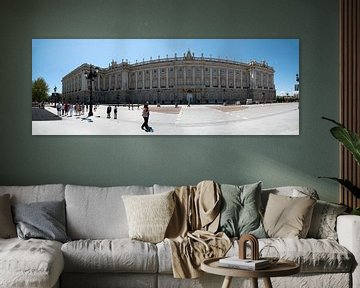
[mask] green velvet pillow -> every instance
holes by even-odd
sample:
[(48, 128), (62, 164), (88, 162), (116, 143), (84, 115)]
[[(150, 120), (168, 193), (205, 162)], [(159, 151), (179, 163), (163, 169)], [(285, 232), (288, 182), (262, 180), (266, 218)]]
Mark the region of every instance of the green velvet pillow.
[(266, 238), (266, 234), (262, 224), (260, 211), (261, 182), (257, 182), (257, 183), (240, 186), (225, 184), (221, 184), (222, 198), (223, 196), (222, 207), (220, 217), (219, 231), (225, 232), (230, 237), (239, 237), (244, 234), (252, 234), (258, 238)]

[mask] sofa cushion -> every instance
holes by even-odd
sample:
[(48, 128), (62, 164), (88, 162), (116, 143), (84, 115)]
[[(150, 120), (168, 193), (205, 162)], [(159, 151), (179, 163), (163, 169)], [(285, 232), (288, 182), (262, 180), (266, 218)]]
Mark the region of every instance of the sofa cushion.
[(155, 194), (163, 193), (167, 192), (172, 191), (176, 189), (176, 186), (171, 186), (165, 185), (155, 184), (153, 185), (154, 193)]
[(0, 287), (27, 287), (46, 288), (54, 286), (63, 270), (64, 264), (63, 256), (61, 252), (61, 243), (54, 241), (36, 239), (24, 240), (16, 238), (10, 239), (0, 239)]
[[(281, 259), (285, 259), (293, 261), (299, 264), (301, 268), (301, 273), (340, 273), (342, 272), (347, 273), (351, 271), (355, 263), (353, 255), (343, 246), (334, 240), (326, 239), (315, 239), (309, 238), (305, 239), (297, 238), (265, 238), (263, 239), (259, 239), (259, 251), (265, 246), (272, 246), (276, 248)], [(238, 254), (238, 243), (236, 240), (226, 256), (233, 256)], [(248, 256), (250, 256), (250, 248), (247, 251)], [(268, 255), (272, 257), (277, 255)]]
[(256, 183), (240, 186), (224, 184), (221, 185), (222, 199), (221, 217), (220, 218), (219, 231), (225, 232), (230, 237), (239, 237), (244, 234), (250, 233), (259, 238), (265, 238), (266, 234), (262, 224), (260, 212), (261, 181)]
[(134, 195), (153, 194), (153, 187), (133, 186), (101, 187), (70, 185), (66, 185), (65, 192), (67, 223), (67, 233), (71, 239), (105, 239), (128, 238), (128, 227), (125, 209), (122, 199), (122, 195)]
[(318, 200), (315, 205), (313, 213), (310, 228), (307, 237), (312, 238), (320, 239), (324, 239), (329, 238), (327, 239), (337, 240), (336, 223), (337, 217), (345, 212), (347, 208), (345, 205), (341, 205)]
[[(352, 254), (344, 247), (334, 240), (324, 239), (310, 239), (288, 238), (264, 238), (259, 240), (259, 251), (266, 245), (275, 247), (279, 254), (280, 258), (294, 261), (300, 265), (302, 273), (342, 273), (340, 272), (349, 273), (354, 265), (354, 259)], [(159, 273), (164, 274), (172, 274), (171, 255), (171, 249), (168, 241), (164, 241), (157, 244), (159, 267)], [(238, 241), (234, 241), (226, 256), (233, 256), (238, 255), (239, 248)], [(250, 258), (250, 246), (246, 253)]]
[(44, 185), (20, 186), (0, 186), (0, 195), (6, 194), (10, 195), (11, 204), (22, 203), (28, 203), (44, 201), (59, 201), (64, 200), (65, 185), (61, 184), (48, 184)]
[(68, 242), (63, 245), (61, 249), (63, 253), (65, 261), (65, 272), (120, 272), (143, 273), (155, 273), (158, 267), (156, 245), (149, 243), (135, 240), (125, 239), (105, 239), (103, 240), (81, 240)]
[(315, 189), (309, 187), (299, 186), (282, 186), (284, 187), (279, 187), (263, 189), (261, 195), (261, 199), (262, 211), (264, 214), (267, 203), (270, 194), (293, 197), (304, 197), (308, 196), (315, 199), (319, 199), (319, 197)]
[(152, 195), (124, 195), (123, 197), (129, 228), (129, 238), (154, 243), (161, 242), (164, 238), (165, 233), (170, 220), (173, 214), (175, 206), (175, 201), (173, 195), (173, 191)]
[(16, 231), (12, 216), (11, 209), (10, 198), (8, 194), (5, 194), (0, 196), (0, 238), (9, 238), (16, 237)]
[(156, 244), (157, 249), (158, 263), (159, 263), (158, 272), (161, 274), (172, 274), (172, 264), (171, 255), (172, 251), (171, 249), (170, 242), (168, 241), (163, 241)]
[(285, 238), (292, 237), (298, 237), (305, 238), (309, 229), (313, 210), (316, 200), (308, 196), (306, 197), (292, 197), (270, 194), (269, 199), (267, 204), (263, 221), (264, 227), (269, 237), (281, 237)]
[(65, 200), (61, 201), (54, 201), (36, 202), (27, 204), (19, 203), (14, 205), (13, 208), (14, 220), (16, 224), (17, 232), (18, 236), (23, 239), (37, 238), (41, 239), (54, 240), (61, 242), (65, 242), (70, 240), (66, 233), (65, 222), (66, 222), (65, 215)]

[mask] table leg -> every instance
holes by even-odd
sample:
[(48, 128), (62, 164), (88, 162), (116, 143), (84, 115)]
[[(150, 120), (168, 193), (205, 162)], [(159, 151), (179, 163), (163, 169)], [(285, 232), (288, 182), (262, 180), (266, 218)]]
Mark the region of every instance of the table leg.
[(266, 277), (267, 278), (263, 278), (265, 286), (265, 288), (273, 288), (270, 278)]
[(222, 288), (230, 288), (231, 280), (232, 282), (232, 277), (230, 276), (225, 276), (222, 286)]
[(258, 279), (256, 278), (251, 278), (252, 283), (252, 287), (254, 288), (258, 288)]

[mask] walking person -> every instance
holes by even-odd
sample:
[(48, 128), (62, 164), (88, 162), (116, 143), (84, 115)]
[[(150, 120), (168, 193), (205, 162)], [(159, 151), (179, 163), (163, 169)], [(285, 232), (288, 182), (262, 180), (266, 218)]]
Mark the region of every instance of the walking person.
[(75, 108), (76, 116), (80, 116), (80, 106), (78, 102), (75, 104)]
[(150, 126), (149, 128), (148, 123), (150, 113), (149, 109), (148, 104), (144, 104), (144, 106), (142, 112), (142, 116), (144, 120), (143, 125), (142, 123), (141, 129), (146, 130), (144, 131), (149, 131)]
[(115, 104), (114, 109), (114, 119), (117, 119), (117, 107)]
[(73, 115), (73, 104), (70, 103), (69, 105), (69, 109), (70, 117), (74, 116)]
[(61, 116), (61, 104), (59, 101), (56, 106), (57, 111), (57, 115), (60, 116)]
[(111, 107), (110, 104), (107, 108), (107, 118), (111, 118), (110, 114), (111, 112)]
[(65, 116), (68, 116), (69, 109), (69, 105), (67, 101), (65, 104)]

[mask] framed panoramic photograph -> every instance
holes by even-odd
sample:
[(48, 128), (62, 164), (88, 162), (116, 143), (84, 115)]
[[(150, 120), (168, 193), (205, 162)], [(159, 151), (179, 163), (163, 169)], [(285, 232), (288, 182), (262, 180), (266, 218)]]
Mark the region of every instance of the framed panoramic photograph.
[(299, 39), (32, 39), (32, 135), (299, 135)]

